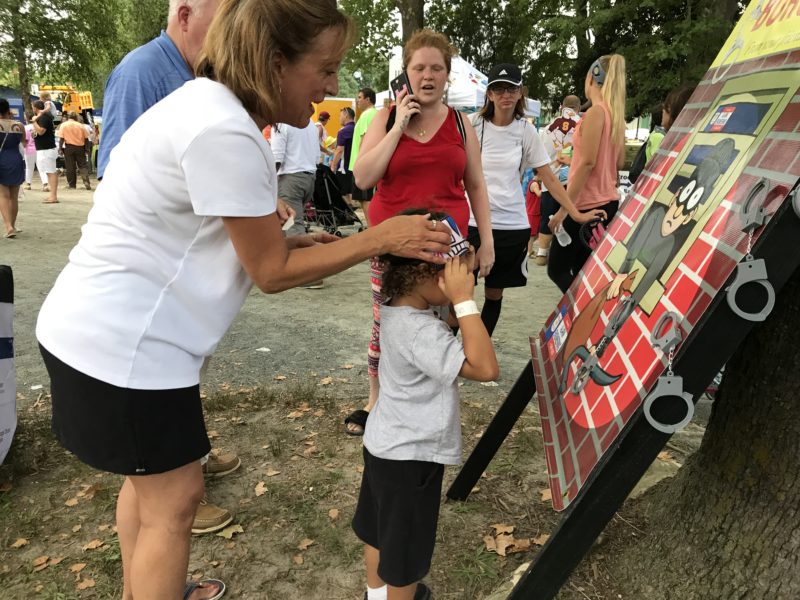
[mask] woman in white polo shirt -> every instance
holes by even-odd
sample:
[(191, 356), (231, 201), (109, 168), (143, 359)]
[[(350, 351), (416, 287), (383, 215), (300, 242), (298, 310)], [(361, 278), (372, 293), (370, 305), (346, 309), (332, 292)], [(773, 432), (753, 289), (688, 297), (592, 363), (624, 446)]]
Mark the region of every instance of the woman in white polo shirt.
[(274, 158), (260, 131), (269, 123), (307, 124), (315, 103), (338, 91), (337, 70), (352, 39), (352, 24), (334, 3), (311, 0), (222, 0), (195, 70), (198, 76), (144, 113), (123, 136), (104, 175), (80, 239), (41, 310), (36, 332), (51, 379), (54, 431), (63, 446), (92, 467), (126, 476), (117, 502), (117, 522), (123, 566), (125, 598), (180, 599), (188, 563), (190, 527), (204, 488), (200, 460), (209, 450), (199, 393), (199, 372), (236, 315), (253, 283), (270, 294), (339, 272), (371, 256), (387, 253), (430, 259), (430, 252), (447, 252), (450, 236), (423, 216), (398, 217), (358, 235), (323, 246), (334, 237), (296, 236), (285, 241), (275, 209), (277, 184)]
[[(591, 220), (593, 215), (578, 213), (557, 178), (547, 166), (550, 159), (533, 125), (524, 120), (526, 102), (522, 84), (522, 75), (518, 65), (503, 62), (490, 69), (484, 107), (470, 118), (480, 144), (482, 167), (488, 191), (495, 251), (494, 267), (485, 279), (485, 299), (481, 314), (482, 320), (491, 337), (500, 315), (504, 288), (525, 286), (527, 282), (527, 252), (530, 230), (521, 183), (523, 172), (530, 167), (536, 169), (541, 179), (559, 203), (578, 219)], [(480, 247), (480, 238), (474, 216), (470, 215), (468, 239), (476, 249)]]

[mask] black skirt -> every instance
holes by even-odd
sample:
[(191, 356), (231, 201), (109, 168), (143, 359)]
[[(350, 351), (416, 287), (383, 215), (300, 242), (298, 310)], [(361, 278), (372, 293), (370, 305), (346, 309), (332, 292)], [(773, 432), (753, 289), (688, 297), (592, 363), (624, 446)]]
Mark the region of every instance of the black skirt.
[(166, 472), (199, 460), (211, 450), (203, 417), (199, 386), (164, 390), (140, 390), (117, 387), (81, 373), (54, 356), (40, 344), (40, 350), (51, 380), (52, 410), (52, 430), (62, 446), (74, 454), (83, 462), (96, 469), (123, 475), (146, 475)]

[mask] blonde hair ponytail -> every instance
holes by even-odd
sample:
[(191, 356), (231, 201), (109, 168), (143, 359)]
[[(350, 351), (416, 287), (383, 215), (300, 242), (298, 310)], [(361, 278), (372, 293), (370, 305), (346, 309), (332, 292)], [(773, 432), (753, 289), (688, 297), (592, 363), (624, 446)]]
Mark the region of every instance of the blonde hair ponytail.
[(617, 54), (602, 56), (599, 61), (606, 72), (605, 80), (600, 89), (604, 101), (609, 107), (612, 118), (611, 140), (615, 145), (624, 134), (626, 127), (625, 117), (626, 99), (626, 69), (624, 56)]

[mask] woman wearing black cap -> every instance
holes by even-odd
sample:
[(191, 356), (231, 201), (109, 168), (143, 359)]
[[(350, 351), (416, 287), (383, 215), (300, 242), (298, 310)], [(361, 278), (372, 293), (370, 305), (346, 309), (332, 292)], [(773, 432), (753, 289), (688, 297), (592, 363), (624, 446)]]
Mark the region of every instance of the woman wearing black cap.
[[(549, 166), (550, 159), (534, 127), (524, 119), (525, 99), (520, 68), (515, 64), (501, 63), (491, 69), (485, 102), (481, 110), (470, 118), (480, 144), (482, 165), (488, 191), (495, 251), (495, 265), (485, 279), (485, 302), (480, 316), (491, 336), (499, 318), (504, 288), (525, 286), (527, 282), (527, 249), (530, 231), (520, 180), (527, 167), (537, 169), (540, 177), (557, 201), (580, 223), (598, 218), (598, 211), (579, 213)], [(468, 240), (478, 249), (481, 242), (475, 219), (470, 215)]]

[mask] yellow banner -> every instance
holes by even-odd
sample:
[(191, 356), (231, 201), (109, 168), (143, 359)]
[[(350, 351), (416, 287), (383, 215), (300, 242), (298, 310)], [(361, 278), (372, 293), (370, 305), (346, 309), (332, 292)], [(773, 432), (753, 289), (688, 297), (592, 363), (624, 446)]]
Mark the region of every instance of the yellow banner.
[(752, 0), (715, 60), (711, 68), (738, 63), (776, 53), (789, 51), (800, 48), (800, 0)]

